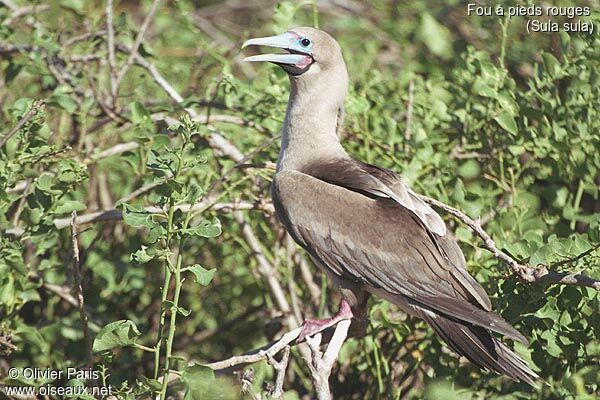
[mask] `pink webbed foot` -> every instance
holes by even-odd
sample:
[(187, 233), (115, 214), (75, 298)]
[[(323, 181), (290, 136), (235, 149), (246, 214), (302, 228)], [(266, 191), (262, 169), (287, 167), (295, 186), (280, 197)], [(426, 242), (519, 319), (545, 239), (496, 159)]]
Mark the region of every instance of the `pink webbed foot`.
[(298, 342), (303, 341), (307, 336), (311, 336), (337, 324), (339, 321), (350, 319), (354, 316), (351, 308), (346, 300), (342, 299), (337, 313), (332, 317), (324, 319), (306, 319), (303, 324), (301, 332), (297, 339)]

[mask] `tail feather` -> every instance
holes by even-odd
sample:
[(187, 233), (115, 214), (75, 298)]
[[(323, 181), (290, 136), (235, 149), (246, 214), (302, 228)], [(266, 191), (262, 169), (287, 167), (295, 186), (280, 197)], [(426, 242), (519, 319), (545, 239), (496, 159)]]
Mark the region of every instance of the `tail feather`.
[(484, 310), (476, 306), (461, 299), (455, 299), (450, 297), (432, 296), (421, 295), (416, 301), (424, 304), (428, 307), (441, 312), (449, 316), (484, 328), (501, 334), (519, 341), (524, 344), (528, 344), (527, 339), (499, 315), (492, 311)]
[(430, 312), (425, 312), (424, 319), (433, 329), (456, 353), (465, 357), (478, 366), (518, 381), (523, 381), (535, 387), (535, 380), (539, 377), (527, 365), (523, 359), (484, 328), (467, 323), (448, 318), (444, 316)]

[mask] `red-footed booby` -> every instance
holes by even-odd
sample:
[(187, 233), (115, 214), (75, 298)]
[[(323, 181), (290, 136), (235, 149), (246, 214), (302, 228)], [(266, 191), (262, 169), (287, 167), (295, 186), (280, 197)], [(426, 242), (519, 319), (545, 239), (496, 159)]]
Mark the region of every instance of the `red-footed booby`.
[(422, 319), (456, 352), (482, 368), (534, 385), (537, 376), (524, 361), (494, 334), (500, 334), (527, 344), (526, 338), (492, 310), (491, 303), (483, 288), (468, 274), (463, 254), (441, 217), (412, 191), (394, 172), (352, 159), (341, 146), (336, 130), (339, 112), (347, 93), (348, 75), (340, 46), (330, 35), (317, 29), (303, 27), (293, 29), (281, 35), (247, 40), (242, 47), (253, 45), (274, 47), (286, 50), (286, 54), (267, 54), (248, 57), (245, 61), (256, 62), (265, 61), (277, 64), (289, 75), (291, 90), (282, 132), (282, 145), (271, 190), (277, 216), (294, 240), (309, 253), (315, 264), (323, 270), (342, 295), (340, 309), (334, 317), (323, 320), (305, 320), (301, 337), (314, 334), (344, 319), (352, 319), (365, 325), (367, 299), (373, 294), (393, 303), (405, 312)]

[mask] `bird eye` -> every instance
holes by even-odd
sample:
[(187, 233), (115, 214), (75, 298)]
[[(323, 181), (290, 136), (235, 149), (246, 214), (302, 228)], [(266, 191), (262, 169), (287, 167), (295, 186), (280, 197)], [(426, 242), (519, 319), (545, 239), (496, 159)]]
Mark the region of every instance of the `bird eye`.
[(311, 44), (311, 41), (309, 39), (305, 38), (304, 37), (301, 41), (302, 46), (307, 47)]

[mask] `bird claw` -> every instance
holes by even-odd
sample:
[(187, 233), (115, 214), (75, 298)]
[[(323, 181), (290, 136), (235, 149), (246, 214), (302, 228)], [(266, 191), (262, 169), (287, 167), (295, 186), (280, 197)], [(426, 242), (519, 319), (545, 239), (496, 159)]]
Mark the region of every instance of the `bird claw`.
[(306, 319), (303, 323), (301, 332), (297, 339), (297, 343), (303, 341), (306, 337), (314, 335), (326, 329), (335, 325), (340, 321), (353, 318), (353, 313), (349, 304), (345, 300), (341, 300), (338, 312), (333, 317), (324, 319)]

